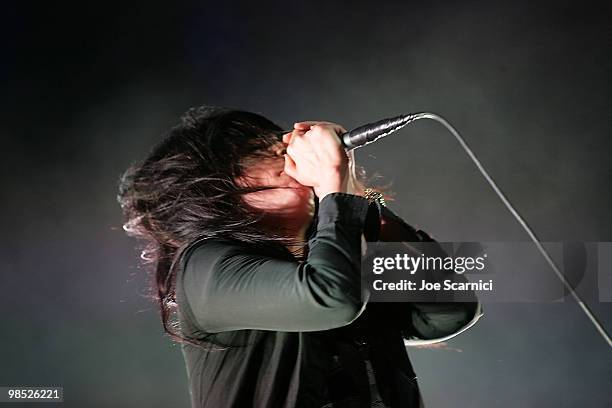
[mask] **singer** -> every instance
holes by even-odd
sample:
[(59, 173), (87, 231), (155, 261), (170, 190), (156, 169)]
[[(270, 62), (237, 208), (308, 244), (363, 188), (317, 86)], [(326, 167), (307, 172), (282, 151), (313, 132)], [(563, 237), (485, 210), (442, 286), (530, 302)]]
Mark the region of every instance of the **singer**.
[(423, 407), (416, 377), (406, 351), (404, 340), (448, 338), (470, 326), (479, 317), (480, 303), (372, 303), (362, 300), (359, 260), (368, 241), (433, 241), (427, 234), (408, 225), (385, 205), (379, 193), (365, 188), (363, 174), (357, 172), (353, 153), (345, 150), (338, 135), (347, 131), (338, 124), (316, 121), (295, 123), (293, 130), (284, 132), (282, 128), (258, 114), (217, 107), (200, 107), (189, 110), (163, 140), (142, 161), (131, 166), (121, 177), (118, 198), (125, 216), (124, 230), (147, 243), (141, 256), (151, 267), (151, 293), (160, 310), (164, 331), (181, 344), (193, 407), (261, 407)]

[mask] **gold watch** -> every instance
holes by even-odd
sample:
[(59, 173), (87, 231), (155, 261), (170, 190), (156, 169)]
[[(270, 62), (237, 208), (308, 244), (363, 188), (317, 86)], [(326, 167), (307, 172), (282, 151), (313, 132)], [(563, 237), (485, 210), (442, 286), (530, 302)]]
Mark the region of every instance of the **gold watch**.
[(380, 192), (371, 188), (365, 188), (364, 191), (364, 197), (371, 203), (376, 202), (382, 206), (386, 206), (386, 202), (384, 198), (384, 195)]

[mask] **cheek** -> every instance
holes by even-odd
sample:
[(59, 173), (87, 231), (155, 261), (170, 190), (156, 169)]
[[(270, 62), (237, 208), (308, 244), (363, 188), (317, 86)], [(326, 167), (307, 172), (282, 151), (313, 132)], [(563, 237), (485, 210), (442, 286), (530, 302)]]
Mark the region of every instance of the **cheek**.
[(278, 189), (268, 190), (247, 194), (243, 198), (247, 204), (256, 209), (292, 218), (301, 218), (311, 216), (314, 212), (314, 193), (309, 189), (293, 189), (289, 188), (285, 189), (280, 188)]
[(314, 211), (314, 194), (311, 188), (300, 185), (298, 182), (283, 172), (284, 164), (284, 159), (279, 159), (269, 163), (267, 162), (256, 167), (250, 169), (246, 184), (253, 186), (275, 186), (280, 188), (264, 190), (244, 195), (243, 200), (250, 206), (256, 209), (290, 217), (303, 217)]

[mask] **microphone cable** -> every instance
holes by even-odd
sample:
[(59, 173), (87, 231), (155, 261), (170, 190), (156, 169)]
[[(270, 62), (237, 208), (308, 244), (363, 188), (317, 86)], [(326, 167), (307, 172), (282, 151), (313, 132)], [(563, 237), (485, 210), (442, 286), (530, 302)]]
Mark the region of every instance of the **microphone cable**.
[(354, 147), (360, 147), (370, 143), (379, 138), (385, 136), (402, 128), (409, 123), (422, 119), (431, 119), (443, 125), (455, 138), (496, 194), (534, 243), (541, 254), (565, 287), (578, 304), (581, 309), (594, 326), (606, 343), (612, 348), (612, 340), (604, 327), (578, 293), (577, 294), (541, 243), (539, 239), (523, 217), (522, 217), (489, 174), (475, 154), (455, 128), (446, 120), (442, 117), (436, 114), (428, 112), (421, 112), (408, 115), (400, 116), (391, 120), (396, 122), (391, 126), (391, 129), (381, 134), (374, 139), (362, 145)]

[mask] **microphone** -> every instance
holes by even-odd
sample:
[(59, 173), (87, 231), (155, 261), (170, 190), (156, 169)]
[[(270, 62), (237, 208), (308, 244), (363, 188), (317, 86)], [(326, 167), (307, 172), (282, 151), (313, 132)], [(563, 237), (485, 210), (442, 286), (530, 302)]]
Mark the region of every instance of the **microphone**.
[(422, 113), (415, 114), (407, 114), (385, 119), (358, 127), (339, 136), (343, 145), (347, 151), (364, 146), (373, 142), (398, 130), (415, 120), (421, 118)]

